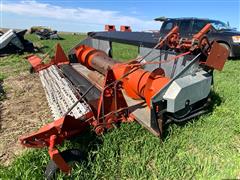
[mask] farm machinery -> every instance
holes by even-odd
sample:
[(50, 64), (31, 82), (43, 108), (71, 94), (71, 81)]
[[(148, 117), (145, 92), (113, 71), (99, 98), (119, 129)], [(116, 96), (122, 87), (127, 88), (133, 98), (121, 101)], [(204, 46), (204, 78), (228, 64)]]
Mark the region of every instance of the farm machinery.
[(46, 39), (55, 40), (61, 40), (64, 38), (61, 38), (58, 34), (56, 30), (54, 31), (52, 31), (48, 29), (42, 29), (40, 30), (35, 32), (35, 33), (40, 40), (48, 40)]
[(15, 30), (11, 29), (4, 33), (0, 33), (0, 56), (4, 56), (10, 54), (20, 53), (27, 52), (34, 52), (35, 49), (34, 48), (33, 43), (25, 39), (24, 40), (24, 36), (27, 31), (28, 30), (23, 30), (16, 32)]
[[(55, 55), (49, 63), (44, 63), (42, 59), (35, 55), (31, 55), (27, 57), (34, 71), (38, 73), (45, 91), (47, 99), (53, 115), (54, 121), (44, 126), (40, 129), (32, 134), (21, 137), (20, 141), (23, 146), (34, 148), (40, 148), (47, 147), (51, 160), (49, 167), (53, 165), (66, 173), (70, 173), (71, 169), (68, 159), (78, 161), (75, 159), (66, 157), (73, 157), (74, 153), (66, 155), (66, 153), (59, 151), (56, 146), (62, 144), (64, 140), (76, 136), (83, 134), (89, 126), (98, 135), (120, 123), (137, 121), (153, 134), (157, 136), (161, 137), (165, 129), (165, 125), (171, 122), (179, 123), (189, 120), (206, 112), (211, 96), (211, 88), (213, 84), (213, 70), (222, 70), (229, 53), (227, 49), (216, 42), (208, 42), (207, 34), (211, 28), (211, 24), (207, 24), (202, 30), (197, 33), (190, 39), (184, 39), (179, 36), (179, 29), (176, 25), (165, 37), (159, 37), (158, 34), (142, 32), (121, 32), (117, 31), (105, 32), (94, 32), (88, 33), (88, 37), (70, 50), (67, 57), (59, 44), (57, 44)], [(112, 57), (112, 42), (118, 42), (130, 44), (138, 46), (138, 50), (139, 54), (137, 58), (124, 62), (120, 62)], [(55, 171), (47, 167), (46, 176), (51, 177)]]
[(33, 34), (34, 32), (40, 40), (48, 40), (46, 39), (55, 40), (53, 39), (57, 40), (61, 40), (64, 39), (59, 36), (57, 31), (56, 30), (52, 30), (50, 27), (40, 26), (34, 26), (29, 29), (29, 33)]

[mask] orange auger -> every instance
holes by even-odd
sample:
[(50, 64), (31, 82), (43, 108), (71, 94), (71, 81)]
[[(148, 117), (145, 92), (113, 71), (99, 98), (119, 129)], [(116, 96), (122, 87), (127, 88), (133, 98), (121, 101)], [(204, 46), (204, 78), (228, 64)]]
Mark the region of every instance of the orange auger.
[(142, 64), (136, 61), (131, 63), (130, 65), (117, 62), (108, 57), (107, 54), (102, 51), (83, 45), (79, 46), (76, 52), (79, 62), (90, 69), (94, 69), (103, 74), (107, 73), (108, 69), (111, 69), (116, 80), (122, 82), (122, 87), (126, 92), (128, 96), (134, 99), (140, 99), (144, 98), (150, 107), (150, 100), (152, 96), (169, 82), (170, 80), (169, 78), (165, 77), (164, 70), (159, 68), (152, 72), (149, 72), (138, 67)]

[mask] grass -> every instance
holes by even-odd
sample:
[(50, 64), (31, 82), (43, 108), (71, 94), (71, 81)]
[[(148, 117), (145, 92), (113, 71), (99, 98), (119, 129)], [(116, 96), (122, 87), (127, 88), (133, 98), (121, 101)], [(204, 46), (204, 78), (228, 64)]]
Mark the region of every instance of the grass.
[[(71, 179), (216, 179), (235, 178), (240, 177), (240, 86), (240, 61), (227, 61), (223, 72), (215, 72), (214, 81), (215, 81), (213, 98), (215, 103), (213, 107), (213, 111), (198, 118), (193, 121), (181, 126), (173, 124), (168, 127), (168, 132), (163, 142), (151, 134), (137, 123), (126, 124), (122, 124), (120, 128), (112, 130), (100, 137), (97, 137), (91, 133), (77, 138), (72, 141), (65, 142), (61, 150), (72, 147), (77, 147), (88, 152), (88, 160), (75, 168), (71, 176), (64, 178)], [(29, 149), (21, 156), (16, 158), (10, 166), (6, 167), (0, 166), (0, 179), (42, 179), (45, 167), (49, 159), (46, 149), (35, 150)], [(0, 67), (2, 71), (6, 67), (11, 66), (14, 73), (15, 74), (28, 69), (26, 62), (22, 60), (23, 56), (11, 56), (0, 61)], [(135, 57), (137, 55), (135, 47), (116, 44), (113, 44), (117, 50), (113, 52), (116, 59), (127, 59)], [(84, 36), (80, 36), (64, 35), (65, 40), (60, 41), (66, 51), (79, 42)], [(28, 38), (39, 44), (47, 46), (43, 51), (48, 51), (57, 41), (38, 41), (33, 35)], [(0, 71), (0, 77), (5, 78), (13, 74), (8, 72)], [(59, 180), (63, 178), (60, 174)]]

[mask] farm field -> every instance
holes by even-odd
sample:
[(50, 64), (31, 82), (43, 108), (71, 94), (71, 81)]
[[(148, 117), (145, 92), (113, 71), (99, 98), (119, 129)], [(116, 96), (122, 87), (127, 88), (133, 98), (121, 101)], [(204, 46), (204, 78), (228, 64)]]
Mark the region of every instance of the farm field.
[[(213, 98), (212, 107), (207, 114), (201, 116), (183, 125), (171, 124), (164, 135), (163, 142), (153, 135), (140, 125), (136, 123), (130, 123), (122, 124), (119, 129), (114, 129), (106, 133), (102, 136), (97, 137), (91, 132), (85, 135), (76, 138), (71, 141), (66, 141), (60, 150), (71, 148), (78, 148), (82, 150), (88, 158), (83, 163), (76, 166), (70, 176), (59, 175), (59, 179), (65, 178), (70, 179), (236, 179), (240, 178), (240, 60), (229, 60), (225, 65), (224, 70), (220, 72), (215, 71), (213, 92)], [(45, 168), (49, 160), (47, 149), (25, 149), (20, 146), (18, 141), (18, 137), (23, 134), (37, 129), (47, 122), (51, 121), (51, 116), (40, 81), (37, 75), (29, 73), (29, 64), (24, 58), (27, 54), (21, 55), (11, 55), (0, 59), (0, 179), (43, 179)], [(27, 35), (27, 39), (33, 41), (44, 53), (39, 53), (42, 57), (43, 54), (52, 50), (51, 55), (53, 55), (54, 45), (59, 42), (67, 52), (82, 39), (86, 36), (82, 35), (61, 35), (65, 40), (39, 40), (35, 35)], [(137, 56), (137, 49), (133, 46), (113, 44), (114, 48), (113, 54), (114, 58), (124, 60), (131, 59)]]

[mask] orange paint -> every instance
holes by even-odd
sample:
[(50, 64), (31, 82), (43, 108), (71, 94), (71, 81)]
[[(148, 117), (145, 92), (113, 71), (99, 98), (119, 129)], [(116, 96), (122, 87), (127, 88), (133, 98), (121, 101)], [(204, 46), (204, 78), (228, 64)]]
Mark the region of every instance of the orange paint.
[[(134, 99), (145, 99), (149, 107), (151, 105), (150, 103), (153, 96), (163, 88), (170, 80), (170, 79), (165, 76), (163, 69), (158, 68), (152, 72), (147, 71), (141, 68), (141, 64), (135, 60), (129, 64), (122, 63), (118, 63), (108, 57), (106, 53), (102, 51), (84, 45), (77, 48), (76, 53), (79, 62), (85, 66), (90, 69), (94, 69), (104, 74), (108, 71), (107, 68), (103, 68), (104, 65), (108, 65), (107, 67), (112, 68), (115, 78), (123, 83), (123, 88), (128, 96)], [(100, 65), (99, 58), (101, 63)]]

